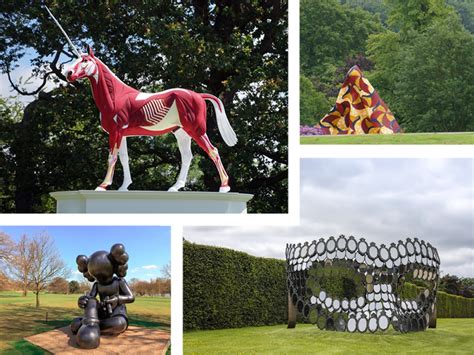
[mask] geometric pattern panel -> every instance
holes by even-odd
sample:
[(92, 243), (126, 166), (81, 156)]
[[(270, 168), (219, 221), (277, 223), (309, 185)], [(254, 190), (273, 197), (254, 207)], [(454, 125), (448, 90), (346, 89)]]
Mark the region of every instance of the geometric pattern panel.
[[(373, 332), (387, 330), (390, 325), (396, 330), (402, 332), (425, 330), (429, 326), (434, 327), (436, 319), (436, 293), (439, 282), (439, 270), (440, 260), (437, 250), (431, 245), (415, 238), (379, 246), (366, 240), (342, 236), (336, 238), (332, 237), (299, 244), (287, 244), (286, 250), (287, 272), (287, 283), (290, 307), (294, 306), (304, 321), (317, 325), (319, 329), (354, 332)], [(405, 280), (423, 287), (416, 297), (407, 298), (402, 288)]]
[(358, 66), (354, 66), (348, 72), (337, 98), (334, 106), (330, 112), (320, 120), (319, 126), (325, 134), (339, 135), (356, 134), (391, 134), (400, 132), (399, 124), (393, 114), (362, 72)]

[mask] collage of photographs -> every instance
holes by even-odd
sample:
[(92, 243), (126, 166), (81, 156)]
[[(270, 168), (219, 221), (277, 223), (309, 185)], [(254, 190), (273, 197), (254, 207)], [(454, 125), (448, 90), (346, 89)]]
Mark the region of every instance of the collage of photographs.
[(0, 354), (445, 354), (473, 354), (474, 340), (474, 0), (324, 0), (40, 1), (1, 1), (0, 7)]

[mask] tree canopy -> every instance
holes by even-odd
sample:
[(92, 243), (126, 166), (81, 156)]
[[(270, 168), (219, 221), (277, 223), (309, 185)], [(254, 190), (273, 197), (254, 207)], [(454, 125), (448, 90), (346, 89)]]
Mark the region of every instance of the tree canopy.
[[(374, 0), (367, 2), (347, 0), (321, 2), (306, 0), (302, 4), (302, 52), (316, 40), (322, 63), (306, 60), (308, 55), (302, 53), (302, 73), (308, 76), (315, 88), (323, 92), (328, 100), (334, 101), (334, 89), (338, 90), (342, 81), (341, 75), (346, 67), (344, 63), (358, 64), (395, 115), (402, 129), (407, 132), (435, 132), (470, 131), (474, 129), (474, 35), (469, 30), (469, 5), (460, 0)], [(340, 17), (339, 24), (347, 20), (356, 22), (363, 30), (359, 30), (360, 38), (351, 39), (351, 33), (357, 34), (355, 25), (349, 23), (345, 26), (333, 25), (332, 16)], [(315, 29), (314, 18), (310, 21), (303, 21), (311, 13), (317, 14), (319, 10), (331, 13), (322, 16)], [(319, 36), (329, 31), (332, 35), (327, 39)], [(326, 45), (333, 50), (334, 56), (323, 49)], [(313, 124), (317, 123), (322, 116), (313, 117)], [(327, 67), (340, 68), (328, 73)], [(319, 111), (316, 103), (310, 111)], [(340, 44), (336, 43), (332, 38), (340, 38)], [(332, 83), (329, 87), (319, 83)], [(309, 121), (302, 112), (305, 122)], [(370, 22), (378, 21), (377, 26)], [(357, 10), (358, 17), (353, 17)], [(320, 33), (313, 34), (316, 29)]]
[[(274, 0), (254, 0), (246, 2), (193, 0), (172, 3), (159, 2), (154, 5), (118, 2), (47, 2), (76, 45), (90, 44), (98, 57), (128, 84), (148, 93), (176, 87), (211, 93), (221, 98), (239, 139), (237, 146), (231, 148), (224, 145), (219, 135), (213, 111), (208, 109), (208, 134), (219, 150), (230, 177), (233, 190), (256, 194), (249, 206), (249, 212), (287, 212), (287, 2)], [(28, 2), (0, 5), (0, 66), (3, 72), (10, 73), (20, 61), (29, 58), (35, 75), (62, 83), (60, 87), (49, 92), (42, 92), (25, 110), (21, 120), (16, 123), (8, 112), (3, 112), (0, 121), (0, 142), (3, 154), (0, 160), (7, 167), (1, 169), (2, 210), (13, 212), (52, 212), (55, 206), (48, 194), (52, 191), (91, 188), (96, 186), (105, 173), (107, 150), (107, 137), (99, 128), (98, 112), (93, 102), (88, 84), (66, 85), (60, 72), (61, 63), (73, 57), (65, 40), (44, 9), (34, 2)], [(133, 183), (131, 189), (165, 190), (173, 183), (181, 161), (173, 136), (168, 135), (157, 138), (132, 138), (128, 142)], [(219, 183), (212, 161), (194, 144), (195, 159), (190, 174), (189, 189), (217, 191)], [(114, 188), (121, 182), (115, 181)]]

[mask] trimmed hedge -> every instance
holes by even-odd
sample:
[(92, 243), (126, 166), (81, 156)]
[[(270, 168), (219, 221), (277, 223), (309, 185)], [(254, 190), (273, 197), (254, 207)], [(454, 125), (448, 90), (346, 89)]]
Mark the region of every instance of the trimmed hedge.
[(285, 323), (287, 318), (286, 262), (282, 260), (254, 257), (247, 254), (229, 249), (206, 246), (185, 242), (183, 248), (183, 279), (184, 329), (215, 329), (278, 324)]
[[(183, 247), (183, 293), (184, 315), (183, 324), (185, 330), (196, 329), (215, 329), (280, 324), (287, 323), (287, 296), (286, 261), (282, 260), (254, 257), (245, 253), (229, 249), (195, 244), (185, 241)], [(437, 292), (437, 318), (461, 318), (474, 317), (474, 300), (441, 292)], [(417, 285), (405, 283), (400, 295), (405, 298), (416, 298), (419, 292)]]
[[(438, 291), (437, 294), (437, 300), (436, 305), (438, 318), (469, 318), (474, 317), (474, 298), (467, 298)], [(404, 298), (408, 298), (415, 299), (421, 290), (423, 288), (410, 283), (405, 283), (402, 289), (401, 296)]]

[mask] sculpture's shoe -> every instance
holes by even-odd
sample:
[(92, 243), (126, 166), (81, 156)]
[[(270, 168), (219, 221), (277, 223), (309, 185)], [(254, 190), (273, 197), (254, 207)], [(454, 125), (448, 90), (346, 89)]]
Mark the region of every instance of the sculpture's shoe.
[(100, 186), (99, 186), (94, 190), (97, 191), (106, 191), (106, 189)]
[(76, 337), (76, 341), (79, 346), (84, 349), (92, 349), (97, 348), (100, 344), (100, 329), (99, 324), (83, 324), (80, 328), (78, 332)]
[(230, 191), (231, 190), (230, 186), (221, 186), (219, 190), (220, 193), (226, 193)]

